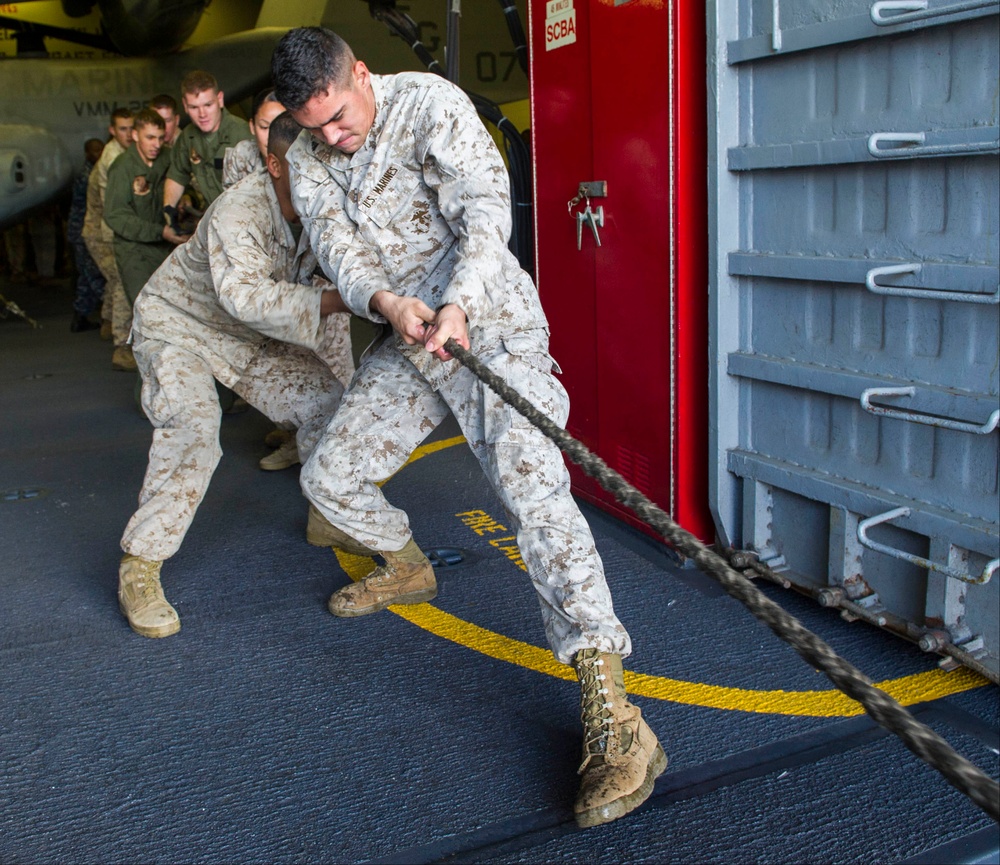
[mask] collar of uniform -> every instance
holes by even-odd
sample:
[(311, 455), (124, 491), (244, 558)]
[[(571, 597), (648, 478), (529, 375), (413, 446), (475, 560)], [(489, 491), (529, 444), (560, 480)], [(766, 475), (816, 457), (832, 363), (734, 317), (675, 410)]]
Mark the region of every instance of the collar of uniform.
[(375, 147), (384, 127), (388, 111), (387, 100), (384, 93), (389, 89), (387, 76), (371, 74), (370, 78), (375, 104), (375, 116), (365, 144), (363, 150), (374, 151)]
[(270, 174), (263, 172), (257, 175), (257, 182), (262, 183), (271, 213), (272, 221), (275, 226), (279, 241), (284, 248), (296, 249), (296, 240), (290, 226), (281, 211), (280, 204), (277, 197)]
[(250, 134), (247, 126), (247, 122), (234, 115), (225, 108), (223, 108), (222, 117), (218, 131), (220, 134), (222, 141), (232, 146), (242, 140), (253, 140), (256, 146), (256, 139), (246, 137)]
[(372, 88), (375, 105), (375, 113), (372, 125), (365, 142), (355, 153), (350, 156), (350, 167), (354, 168), (369, 164), (372, 162), (377, 144), (386, 120), (387, 110), (387, 105), (384, 93), (386, 89), (386, 76), (371, 74), (369, 78)]
[(120, 155), (125, 152), (126, 148), (123, 148), (117, 140), (113, 137), (106, 142), (101, 158), (108, 166)]

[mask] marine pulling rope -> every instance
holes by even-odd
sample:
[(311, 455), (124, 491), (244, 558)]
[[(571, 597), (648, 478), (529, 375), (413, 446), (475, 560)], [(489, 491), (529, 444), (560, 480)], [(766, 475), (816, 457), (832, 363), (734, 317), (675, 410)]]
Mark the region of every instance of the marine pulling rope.
[(458, 361), (551, 440), (575, 463), (708, 575), (717, 581), (728, 594), (743, 603), (752, 615), (765, 624), (813, 667), (823, 672), (838, 689), (861, 704), (874, 721), (899, 737), (906, 747), (937, 770), (943, 777), (996, 821), (1000, 823), (1000, 784), (958, 753), (939, 735), (915, 718), (891, 696), (874, 686), (859, 670), (836, 654), (832, 648), (735, 570), (721, 557), (676, 523), (667, 514), (583, 445), (538, 410), (453, 339), (449, 339), (444, 346)]

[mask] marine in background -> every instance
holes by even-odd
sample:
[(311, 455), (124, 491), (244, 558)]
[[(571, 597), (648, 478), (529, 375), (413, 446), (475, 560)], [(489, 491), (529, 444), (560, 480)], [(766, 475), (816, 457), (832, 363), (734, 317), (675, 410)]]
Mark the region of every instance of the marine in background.
[(224, 93), (211, 73), (201, 70), (189, 72), (181, 81), (182, 105), (191, 121), (179, 134), (174, 145), (170, 148), (171, 162), (162, 197), (163, 216), (175, 230), (179, 230), (178, 205), (187, 187), (194, 185), (204, 200), (200, 203), (206, 207), (214, 201), (223, 190), (222, 175), (223, 161), (227, 149), (252, 136), (245, 122), (232, 115), (224, 106)]
[(169, 151), (163, 148), (165, 125), (161, 115), (147, 107), (136, 114), (132, 131), (133, 147), (116, 159), (109, 170), (105, 201), (105, 221), (114, 233), (115, 259), (129, 305), (129, 326), (131, 330), (132, 306), (146, 282), (174, 248), (188, 238), (162, 222), (160, 202), (162, 198), (164, 180), (170, 161)]
[(164, 147), (172, 147), (176, 141), (180, 131), (180, 117), (176, 99), (168, 94), (158, 94), (151, 99), (148, 105), (162, 117), (165, 125), (164, 134)]
[(222, 178), (223, 186), (227, 188), (253, 171), (264, 170), (266, 166), (267, 149), (269, 128), (274, 119), (286, 110), (274, 95), (273, 88), (266, 88), (257, 93), (254, 99), (248, 125), (253, 137), (242, 141), (227, 149), (224, 157)]
[(130, 306), (124, 293), (114, 254), (113, 243), (114, 233), (104, 221), (105, 197), (108, 171), (111, 165), (132, 143), (133, 114), (129, 108), (117, 108), (112, 112), (108, 129), (109, 136), (100, 158), (91, 172), (88, 182), (86, 215), (81, 233), (87, 249), (106, 280), (101, 313), (102, 317), (101, 336), (113, 341), (112, 368), (123, 371), (134, 371), (136, 368), (131, 349), (127, 344), (131, 314)]

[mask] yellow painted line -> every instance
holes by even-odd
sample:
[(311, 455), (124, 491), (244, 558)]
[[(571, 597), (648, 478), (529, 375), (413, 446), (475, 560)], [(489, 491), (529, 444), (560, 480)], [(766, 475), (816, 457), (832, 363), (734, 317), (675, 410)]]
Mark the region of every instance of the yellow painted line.
[(461, 435), (451, 438), (429, 443), (418, 447), (403, 466), (409, 465), (426, 456), (462, 443), (466, 441), (464, 435)]
[[(678, 680), (627, 671), (625, 677), (627, 689), (632, 694), (694, 706), (769, 714), (824, 717), (847, 717), (864, 713), (861, 705), (836, 689), (810, 691), (752, 690)], [(423, 630), (484, 655), (561, 679), (576, 681), (574, 670), (554, 659), (550, 651), (491, 631), (447, 613), (428, 603), (413, 605), (393, 605), (389, 610)], [(937, 669), (874, 683), (904, 706), (951, 695), (990, 684), (987, 679), (965, 668), (947, 672)], [(360, 580), (371, 571), (372, 559), (336, 551), (338, 561), (351, 579)], [(428, 455), (463, 442), (465, 437), (460, 436), (419, 447), (408, 461), (407, 465)]]

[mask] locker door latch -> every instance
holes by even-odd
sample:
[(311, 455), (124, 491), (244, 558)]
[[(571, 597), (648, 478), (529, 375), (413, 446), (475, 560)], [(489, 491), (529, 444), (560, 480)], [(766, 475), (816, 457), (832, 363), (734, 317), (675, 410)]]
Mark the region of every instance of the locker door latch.
[[(604, 207), (599, 205), (596, 211), (591, 208), (590, 197), (605, 197), (607, 193), (607, 183), (603, 181), (591, 181), (579, 183), (577, 195), (567, 202), (568, 214), (576, 221), (577, 247), (578, 251), (582, 250), (582, 241), (584, 224), (588, 226), (593, 234), (596, 245), (600, 248), (601, 242), (598, 229), (604, 227)], [(582, 201), (585, 203), (582, 211), (574, 212), (574, 207)]]

